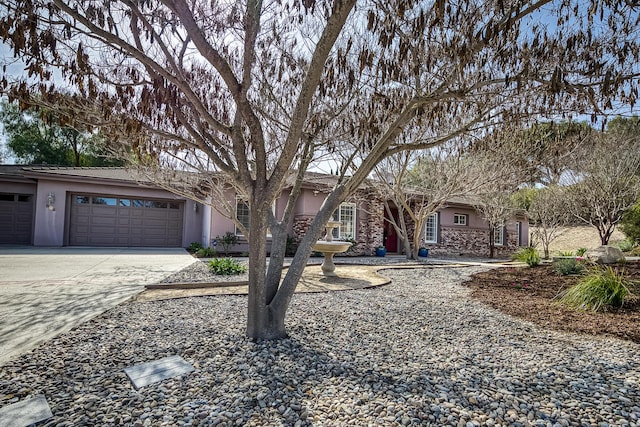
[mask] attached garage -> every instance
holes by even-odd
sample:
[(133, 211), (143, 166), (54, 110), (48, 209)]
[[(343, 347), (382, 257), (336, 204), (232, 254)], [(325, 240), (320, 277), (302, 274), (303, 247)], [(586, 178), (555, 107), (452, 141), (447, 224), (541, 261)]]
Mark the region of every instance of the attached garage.
[(152, 199), (133, 197), (87, 194), (72, 194), (69, 221), (69, 245), (75, 246), (132, 247), (182, 247), (182, 240), (184, 209), (184, 202), (174, 200)]
[(33, 214), (34, 208), (34, 195), (28, 194), (0, 193), (0, 244), (29, 245), (32, 240)]

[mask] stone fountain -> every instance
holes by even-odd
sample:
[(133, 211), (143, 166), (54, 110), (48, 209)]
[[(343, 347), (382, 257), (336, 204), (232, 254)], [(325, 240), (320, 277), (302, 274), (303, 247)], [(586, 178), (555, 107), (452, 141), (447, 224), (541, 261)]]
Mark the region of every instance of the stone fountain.
[(333, 241), (332, 232), (333, 229), (340, 226), (342, 222), (336, 221), (328, 221), (325, 227), (326, 233), (324, 240), (318, 240), (312, 248), (315, 251), (322, 252), (324, 256), (324, 260), (321, 267), (324, 276), (331, 277), (336, 277), (335, 270), (335, 265), (333, 261), (333, 257), (335, 253), (339, 253), (347, 251), (352, 244), (351, 242), (337, 241)]

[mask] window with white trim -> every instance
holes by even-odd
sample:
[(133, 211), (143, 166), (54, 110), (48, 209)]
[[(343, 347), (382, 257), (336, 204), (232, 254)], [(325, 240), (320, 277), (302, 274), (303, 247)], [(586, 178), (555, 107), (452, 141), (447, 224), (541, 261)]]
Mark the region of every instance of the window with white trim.
[(438, 213), (431, 213), (427, 218), (425, 224), (425, 233), (424, 237), (425, 243), (437, 243), (438, 239)]
[[(249, 231), (249, 206), (247, 201), (240, 197), (236, 197), (236, 219)], [(242, 231), (235, 225), (235, 234), (239, 236), (243, 236)], [(275, 215), (276, 202), (275, 200), (272, 205), (272, 210)], [(267, 231), (267, 236), (271, 236), (271, 232), (269, 228)]]
[(333, 229), (333, 238), (343, 240), (356, 238), (356, 205), (353, 203), (342, 203), (334, 213), (333, 212), (332, 220), (341, 222), (340, 227)]
[[(245, 200), (241, 198), (236, 198), (236, 219), (249, 231), (249, 205)], [(243, 235), (243, 233), (236, 224), (235, 231), (235, 235)]]
[(463, 214), (454, 214), (453, 221), (454, 224), (457, 225), (466, 226), (467, 224), (467, 215)]
[(494, 245), (498, 246), (502, 246), (504, 243), (504, 226), (501, 225), (494, 228)]

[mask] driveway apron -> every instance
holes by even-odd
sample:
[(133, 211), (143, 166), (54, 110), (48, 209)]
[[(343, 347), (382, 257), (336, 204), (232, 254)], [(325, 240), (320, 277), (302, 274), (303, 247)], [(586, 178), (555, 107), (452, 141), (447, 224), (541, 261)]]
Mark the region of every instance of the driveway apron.
[(0, 366), (12, 358), (33, 349), (39, 344), (86, 321), (143, 291), (144, 285), (154, 283), (194, 262), (193, 258), (182, 249), (150, 248), (4, 248), (0, 247)]

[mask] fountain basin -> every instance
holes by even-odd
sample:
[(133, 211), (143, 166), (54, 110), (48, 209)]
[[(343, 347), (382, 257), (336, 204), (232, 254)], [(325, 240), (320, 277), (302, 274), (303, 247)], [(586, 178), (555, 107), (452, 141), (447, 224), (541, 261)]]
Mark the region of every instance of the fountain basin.
[(317, 252), (330, 253), (328, 252), (338, 253), (347, 251), (352, 244), (352, 243), (348, 242), (330, 241), (325, 241), (319, 240), (313, 245), (312, 249)]
[(322, 271), (324, 276), (331, 277), (338, 277), (335, 273), (335, 265), (333, 261), (333, 257), (335, 253), (344, 252), (353, 244), (349, 242), (333, 241), (328, 241), (318, 240), (312, 248), (315, 251), (322, 252), (324, 256), (324, 260), (321, 266)]

